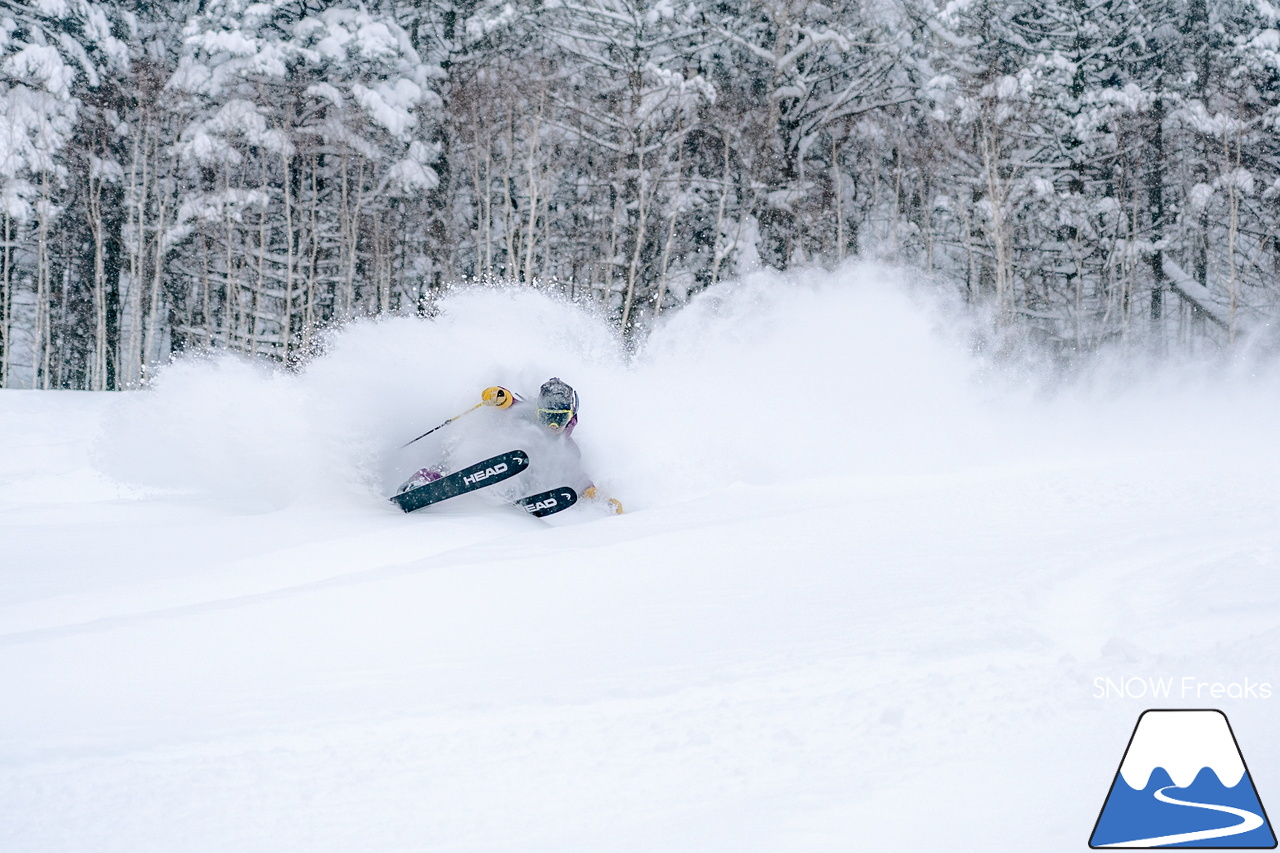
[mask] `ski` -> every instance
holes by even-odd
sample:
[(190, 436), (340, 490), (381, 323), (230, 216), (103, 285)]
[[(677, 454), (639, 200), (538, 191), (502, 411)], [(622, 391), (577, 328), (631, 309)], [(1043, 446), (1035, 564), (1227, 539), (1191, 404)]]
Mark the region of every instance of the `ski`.
[(512, 503), (521, 508), (526, 512), (536, 517), (544, 517), (564, 510), (575, 504), (578, 496), (575, 490), (566, 486), (524, 497)]
[(522, 451), (514, 450), (485, 460), (434, 481), (419, 486), (389, 498), (405, 512), (411, 512), (453, 497), (492, 485), (514, 476), (524, 470), (529, 464), (528, 456)]

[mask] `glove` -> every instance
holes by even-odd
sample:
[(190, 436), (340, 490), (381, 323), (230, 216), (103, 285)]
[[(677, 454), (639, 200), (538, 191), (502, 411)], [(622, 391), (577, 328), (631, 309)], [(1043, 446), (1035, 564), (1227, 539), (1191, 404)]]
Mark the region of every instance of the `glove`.
[[(583, 496), (590, 500), (598, 500), (602, 498), (598, 490), (595, 486), (590, 486), (583, 492)], [(624, 510), (621, 502), (613, 498), (605, 499), (612, 509), (614, 514), (623, 514)]]
[(504, 409), (510, 407), (515, 400), (515, 396), (511, 391), (500, 386), (492, 386), (482, 390), (482, 405)]

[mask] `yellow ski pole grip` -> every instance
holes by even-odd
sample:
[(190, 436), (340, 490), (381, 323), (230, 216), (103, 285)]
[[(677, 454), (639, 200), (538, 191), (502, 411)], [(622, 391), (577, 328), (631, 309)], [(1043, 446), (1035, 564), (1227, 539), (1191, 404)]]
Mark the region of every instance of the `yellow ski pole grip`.
[(492, 386), (483, 390), (482, 395), (482, 405), (504, 409), (510, 406), (514, 401), (514, 395), (506, 389), (500, 386)]

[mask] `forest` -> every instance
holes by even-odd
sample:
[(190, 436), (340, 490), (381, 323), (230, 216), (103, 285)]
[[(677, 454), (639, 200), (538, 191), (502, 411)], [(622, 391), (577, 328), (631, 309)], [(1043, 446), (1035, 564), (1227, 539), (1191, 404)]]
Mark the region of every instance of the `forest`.
[(1280, 265), (1280, 11), (1267, 0), (855, 0), (831, 4), (794, 0), (179, 0), (0, 0), (0, 387), (107, 390), (137, 387), (176, 353), (221, 348), (288, 367), (305, 363), (329, 329), (360, 317), (430, 313), (444, 289), (475, 281), (544, 288), (598, 306), (630, 343), (701, 291), (759, 268), (831, 267), (853, 257), (885, 262), (962, 299), (989, 326), (1068, 360), (1117, 344), (1206, 355), (1275, 333)]

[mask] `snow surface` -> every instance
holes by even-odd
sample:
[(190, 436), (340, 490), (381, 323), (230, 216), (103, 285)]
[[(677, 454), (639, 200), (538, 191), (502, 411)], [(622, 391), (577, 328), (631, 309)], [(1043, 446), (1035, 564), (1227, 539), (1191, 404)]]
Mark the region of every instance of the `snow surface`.
[[(762, 275), (716, 289), (672, 317), (631, 365), (603, 321), (533, 291), (463, 291), (433, 320), (387, 320), (351, 326), (302, 375), (284, 376), (233, 358), (182, 361), (139, 394), (0, 391), (0, 851), (144, 851), (1083, 850), (1136, 718), (1152, 699), (1095, 699), (1097, 677), (1158, 676), (1280, 683), (1280, 450), (1276, 375), (1223, 368), (1211, 381), (1188, 372), (1104, 371), (1056, 390), (1005, 375), (968, 352), (965, 324), (880, 270), (855, 267), (793, 279)], [(583, 397), (579, 438), (590, 474), (629, 510), (617, 518), (583, 507), (543, 523), (475, 497), (406, 517), (383, 499), (391, 485), (440, 449), (428, 440), (401, 452), (395, 446), (465, 408), (494, 382), (528, 392), (552, 374), (572, 382)], [(1222, 698), (1264, 803), (1280, 794), (1275, 700)]]

